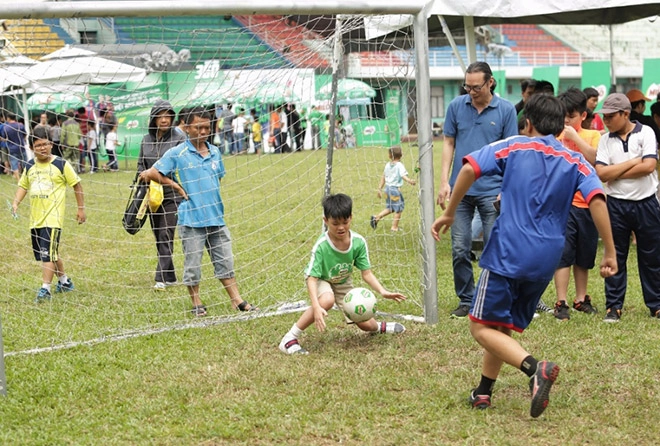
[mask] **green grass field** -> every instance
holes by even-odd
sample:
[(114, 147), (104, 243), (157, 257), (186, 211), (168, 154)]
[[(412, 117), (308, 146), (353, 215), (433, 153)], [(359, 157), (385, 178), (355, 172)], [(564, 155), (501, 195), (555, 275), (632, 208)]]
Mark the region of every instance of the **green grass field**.
[[(18, 222), (6, 212), (0, 217), (3, 273), (0, 279), (0, 300), (8, 392), (0, 401), (0, 444), (242, 444), (246, 445), (415, 444), (655, 444), (660, 410), (657, 386), (659, 328), (643, 304), (634, 255), (631, 251), (629, 291), (621, 323), (603, 324), (603, 281), (593, 272), (588, 289), (601, 313), (595, 316), (572, 313), (571, 321), (561, 323), (544, 313), (517, 339), (537, 357), (555, 360), (562, 368), (547, 411), (538, 419), (530, 419), (527, 380), (523, 373), (506, 365), (495, 387), (492, 411), (471, 411), (466, 404), (467, 393), (479, 380), (481, 351), (468, 332), (468, 323), (447, 318), (455, 305), (448, 236), (437, 245), (439, 324), (431, 326), (406, 321), (407, 332), (399, 336), (369, 336), (345, 325), (339, 312), (331, 312), (325, 334), (310, 328), (300, 341), (311, 354), (305, 357), (287, 357), (276, 348), (281, 337), (297, 319), (299, 313), (237, 321), (209, 266), (205, 264), (202, 295), (211, 313), (202, 323), (189, 317), (190, 302), (183, 286), (158, 294), (152, 291), (155, 249), (148, 225), (136, 236), (128, 236), (119, 224), (133, 173), (84, 175), (89, 222), (75, 226), (70, 206), (60, 251), (78, 290), (55, 297), (50, 304), (33, 304), (41, 272), (29, 249), (27, 202), (22, 205)], [(320, 209), (326, 152), (227, 158), (228, 173), (222, 184), (228, 223), (233, 234), (239, 284), (245, 298), (270, 311), (282, 303), (306, 299), (301, 273), (321, 226)], [(404, 189), (407, 207), (402, 220), (403, 234), (390, 234), (388, 220), (373, 232), (367, 220), (383, 206), (374, 193), (387, 156), (381, 148), (335, 151), (333, 191), (350, 193), (355, 201), (353, 229), (367, 237), (375, 273), (387, 287), (404, 291), (410, 300), (402, 305), (384, 302), (381, 308), (388, 312), (422, 316), (419, 214), (415, 188)], [(11, 199), (16, 187), (9, 177), (0, 178), (0, 198)], [(86, 342), (73, 348), (26, 353), (32, 349)], [(403, 162), (412, 173), (416, 148), (410, 147)], [(554, 300), (551, 286), (543, 299), (550, 305)], [(180, 274), (182, 259), (179, 246), (175, 260)], [(435, 172), (439, 172), (439, 150), (435, 151)]]

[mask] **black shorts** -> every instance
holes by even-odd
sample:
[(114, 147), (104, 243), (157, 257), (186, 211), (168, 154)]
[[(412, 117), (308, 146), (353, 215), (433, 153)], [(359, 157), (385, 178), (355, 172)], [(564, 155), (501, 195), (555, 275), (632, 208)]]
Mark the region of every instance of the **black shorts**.
[(31, 239), (34, 256), (37, 261), (46, 262), (56, 262), (59, 258), (58, 253), (61, 230), (60, 228), (50, 228), (45, 227), (41, 228), (31, 228)]
[(561, 259), (557, 268), (564, 268), (576, 265), (585, 269), (591, 269), (595, 266), (595, 261), (598, 245), (598, 233), (588, 208), (579, 208), (572, 205), (569, 215), (567, 223), (565, 244)]

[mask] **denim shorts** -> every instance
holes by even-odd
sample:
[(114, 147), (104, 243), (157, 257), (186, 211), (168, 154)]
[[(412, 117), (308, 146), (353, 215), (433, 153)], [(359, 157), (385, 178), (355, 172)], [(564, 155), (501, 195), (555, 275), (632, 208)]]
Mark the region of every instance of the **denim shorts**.
[(405, 205), (403, 196), (400, 191), (400, 187), (390, 186), (385, 187), (386, 201), (386, 208), (392, 212), (397, 213), (403, 212)]
[(182, 244), (184, 255), (184, 269), (183, 284), (189, 286), (194, 286), (199, 284), (201, 280), (201, 274), (202, 258), (205, 247), (208, 252), (214, 268), (214, 277), (220, 279), (228, 279), (234, 277), (234, 268), (231, 238), (230, 233), (226, 226), (217, 226), (197, 228), (186, 226), (179, 226), (178, 229)]
[(17, 149), (9, 149), (9, 153), (10, 169), (13, 171), (17, 171), (24, 166), (26, 161), (27, 161), (27, 157), (25, 148), (21, 148)]

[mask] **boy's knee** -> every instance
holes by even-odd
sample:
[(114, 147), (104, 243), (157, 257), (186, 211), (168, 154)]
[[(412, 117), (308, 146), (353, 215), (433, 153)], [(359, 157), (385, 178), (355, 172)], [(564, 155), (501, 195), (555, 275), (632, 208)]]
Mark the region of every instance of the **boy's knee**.
[(318, 297), (319, 303), (323, 309), (327, 310), (326, 311), (330, 309), (334, 306), (335, 302), (335, 298), (333, 293), (332, 293), (327, 292), (322, 294)]
[(488, 336), (489, 330), (493, 330), (494, 328), (471, 320), (469, 321), (470, 327), (470, 332), (474, 339), (481, 343), (481, 339), (483, 339)]

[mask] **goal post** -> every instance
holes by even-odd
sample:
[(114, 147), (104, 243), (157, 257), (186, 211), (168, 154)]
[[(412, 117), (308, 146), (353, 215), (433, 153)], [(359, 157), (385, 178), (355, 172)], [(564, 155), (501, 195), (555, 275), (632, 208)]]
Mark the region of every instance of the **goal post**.
[[(85, 37), (120, 30), (115, 47), (133, 51), (124, 58), (144, 73), (130, 72), (122, 80), (80, 82), (67, 78), (68, 84), (36, 79), (29, 87), (4, 91), (3, 108), (25, 114), (26, 123), (40, 114), (63, 118), (64, 111), (81, 106), (98, 111), (99, 103), (111, 103), (118, 122), (120, 172), (81, 173), (87, 204), (88, 223), (75, 226), (75, 201), (70, 190), (60, 250), (67, 272), (76, 284), (75, 292), (54, 294), (51, 303), (32, 303), (40, 282), (39, 266), (32, 261), (27, 234), (30, 219), (27, 198), (20, 208), (18, 221), (5, 214), (0, 221), (5, 227), (0, 242), (11, 247), (0, 263), (9, 273), (0, 279), (5, 350), (12, 354), (48, 347), (68, 346), (191, 325), (190, 301), (183, 285), (160, 292), (151, 290), (157, 258), (154, 238), (147, 223), (137, 235), (126, 235), (120, 223), (135, 171), (141, 139), (149, 132), (150, 110), (157, 98), (169, 99), (177, 114), (184, 105), (204, 104), (213, 113), (230, 103), (248, 114), (253, 110), (264, 128), (262, 153), (257, 156), (251, 125), (241, 143), (247, 155), (223, 156), (228, 175), (222, 180), (222, 195), (233, 242), (237, 283), (243, 298), (263, 310), (252, 318), (297, 311), (307, 298), (301, 275), (321, 226), (321, 197), (330, 192), (345, 192), (354, 199), (353, 229), (367, 238), (375, 274), (386, 288), (403, 292), (410, 297), (401, 307), (387, 301), (382, 308), (384, 314), (434, 324), (439, 322), (435, 243), (430, 232), (435, 209), (426, 1), (301, 1), (274, 3), (262, 1), (244, 3), (209, 1), (54, 2), (14, 4), (3, 7), (3, 17), (19, 25), (21, 20), (47, 20), (57, 34), (71, 32), (72, 20), (80, 20)], [(401, 187), (407, 202), (399, 233), (390, 232), (391, 215), (372, 230), (369, 216), (378, 214), (386, 204), (375, 195), (391, 145), (401, 145), (405, 154), (402, 160), (411, 177), (418, 175), (417, 185)], [(269, 140), (268, 119), (278, 104), (293, 104), (306, 113), (307, 132), (299, 142), (296, 129), (289, 129), (288, 146), (303, 149), (298, 152), (280, 154)], [(201, 296), (209, 308), (210, 323), (245, 318), (232, 309), (207, 257), (203, 256)], [(363, 29), (366, 18), (404, 16), (410, 24), (393, 38), (385, 34), (367, 40)], [(179, 281), (183, 278), (183, 256), (178, 235), (173, 256)], [(16, 185), (0, 184), (1, 199), (12, 200)], [(219, 129), (213, 142), (229, 152), (239, 143), (227, 144)], [(201, 24), (193, 30), (171, 19), (184, 16)], [(345, 92), (346, 79), (361, 81), (358, 90)], [(85, 47), (108, 52), (110, 44), (100, 42)], [(100, 164), (105, 164), (105, 140), (99, 138)], [(310, 117), (312, 106), (323, 112), (320, 118)], [(322, 13), (338, 19), (323, 24)], [(63, 71), (62, 78), (72, 73), (73, 65)], [(101, 66), (90, 79), (100, 79)], [(101, 135), (103, 121), (94, 129)]]

